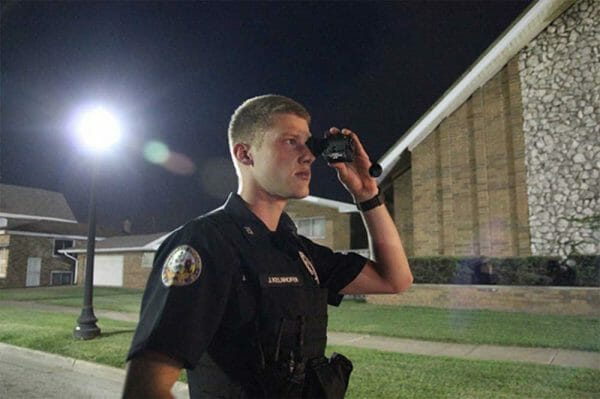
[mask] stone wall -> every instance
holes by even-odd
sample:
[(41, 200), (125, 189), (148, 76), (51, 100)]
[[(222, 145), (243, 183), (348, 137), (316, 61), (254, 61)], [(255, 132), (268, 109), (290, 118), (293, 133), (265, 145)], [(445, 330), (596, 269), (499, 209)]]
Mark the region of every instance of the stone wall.
[(531, 313), (600, 316), (600, 288), (564, 287), (503, 286), (475, 285), (456, 285), (414, 284), (409, 290), (404, 293), (396, 295), (367, 295), (367, 302), (378, 304), (418, 306), (451, 309), (483, 309), (499, 311), (526, 312)]
[(524, 119), (523, 127), (525, 140), (529, 207), (529, 220), (531, 239), (531, 252), (535, 255), (567, 255), (574, 250), (582, 254), (598, 254), (600, 250), (600, 237), (596, 222), (596, 231), (591, 227), (590, 218), (600, 215), (600, 81), (600, 1), (583, 0), (576, 3), (553, 22), (525, 48), (520, 52), (519, 61)]

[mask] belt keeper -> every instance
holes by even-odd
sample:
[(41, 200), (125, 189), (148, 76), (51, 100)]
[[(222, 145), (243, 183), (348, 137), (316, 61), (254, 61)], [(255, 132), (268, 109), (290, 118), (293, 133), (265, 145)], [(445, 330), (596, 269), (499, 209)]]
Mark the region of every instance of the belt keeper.
[(385, 203), (383, 196), (379, 188), (378, 191), (376, 195), (372, 198), (368, 200), (361, 202), (356, 203), (356, 205), (359, 211), (364, 212), (368, 211)]

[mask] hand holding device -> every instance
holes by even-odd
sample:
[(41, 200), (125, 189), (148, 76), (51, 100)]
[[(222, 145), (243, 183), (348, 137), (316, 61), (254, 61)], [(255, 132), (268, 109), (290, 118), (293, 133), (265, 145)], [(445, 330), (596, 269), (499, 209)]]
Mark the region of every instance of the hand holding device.
[[(315, 156), (322, 155), (328, 163), (351, 162), (355, 160), (355, 145), (352, 136), (344, 134), (339, 133), (335, 134), (329, 134), (323, 139), (312, 136), (307, 140), (306, 145)], [(377, 177), (381, 174), (382, 170), (381, 166), (377, 163), (373, 163), (369, 169), (370, 176)]]

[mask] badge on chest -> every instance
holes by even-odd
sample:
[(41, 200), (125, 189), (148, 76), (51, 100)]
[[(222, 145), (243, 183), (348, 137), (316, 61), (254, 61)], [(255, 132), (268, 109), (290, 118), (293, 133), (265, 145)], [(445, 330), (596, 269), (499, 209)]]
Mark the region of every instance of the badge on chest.
[(319, 286), (320, 283), (319, 278), (315, 268), (313, 264), (309, 258), (301, 251), (298, 251), (299, 256), (307, 270), (312, 277)]

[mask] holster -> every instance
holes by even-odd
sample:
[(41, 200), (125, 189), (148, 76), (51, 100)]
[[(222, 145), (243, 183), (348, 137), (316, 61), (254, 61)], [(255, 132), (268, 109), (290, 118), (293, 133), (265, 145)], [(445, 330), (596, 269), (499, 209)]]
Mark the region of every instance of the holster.
[(349, 382), (350, 375), (353, 369), (352, 363), (349, 359), (342, 355), (337, 353), (333, 353), (330, 359), (325, 358), (315, 359), (308, 364), (306, 372), (306, 378), (303, 397), (307, 398), (330, 399), (337, 399), (344, 398)]

